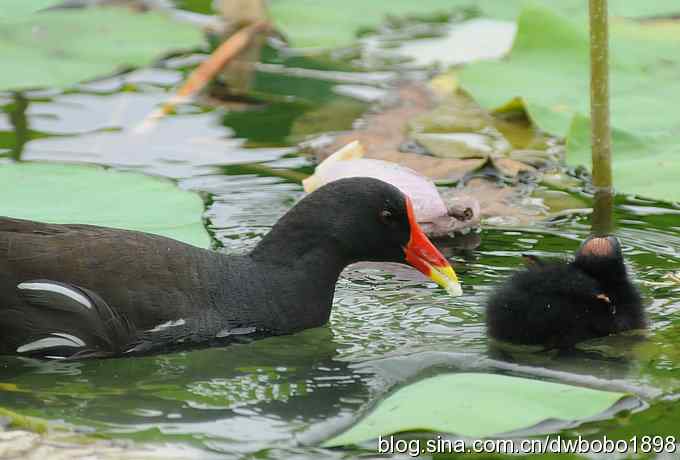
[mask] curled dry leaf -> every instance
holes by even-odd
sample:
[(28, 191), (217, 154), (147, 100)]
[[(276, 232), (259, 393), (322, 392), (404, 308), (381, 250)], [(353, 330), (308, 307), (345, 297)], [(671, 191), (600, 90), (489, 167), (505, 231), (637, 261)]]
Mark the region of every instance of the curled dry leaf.
[[(317, 158), (321, 161), (346, 144), (358, 140), (365, 148), (364, 159), (381, 160), (396, 163), (437, 182), (458, 182), (489, 162), (489, 157), (471, 158), (439, 158), (421, 154), (400, 151), (400, 147), (409, 141), (408, 132), (414, 128), (426, 130), (430, 129), (428, 115), (436, 105), (436, 99), (425, 86), (417, 83), (410, 83), (399, 86), (396, 91), (396, 101), (381, 111), (365, 115), (359, 128), (337, 135), (331, 143), (317, 151)], [(470, 197), (480, 204), (480, 218), (490, 224), (513, 225), (525, 225), (550, 216), (549, 211), (541, 199), (531, 197), (532, 187), (519, 184), (502, 186), (483, 178), (473, 178), (460, 188), (440, 188), (440, 193), (448, 210), (455, 214), (459, 207), (465, 208), (470, 203), (460, 203), (457, 198), (463, 196)], [(461, 96), (456, 109), (449, 110), (439, 109), (443, 113), (452, 114), (444, 124), (445, 118), (436, 118), (438, 129), (452, 129), (466, 126), (463, 108), (468, 108), (476, 119), (473, 126), (488, 129), (494, 121), (490, 115), (483, 111), (465, 96)], [(501, 156), (493, 158), (494, 163), (501, 165), (505, 173), (514, 177), (522, 170), (534, 172), (533, 166)], [(433, 235), (437, 232), (428, 229)], [(503, 131), (508, 131), (507, 125)]]
[(517, 177), (521, 172), (532, 173), (536, 173), (536, 168), (522, 162), (510, 158), (500, 157), (492, 157), (490, 161), (497, 170), (503, 175), (509, 177)]
[(547, 217), (547, 211), (540, 201), (535, 203), (530, 196), (532, 190), (525, 186), (502, 186), (483, 178), (473, 178), (467, 182), (462, 189), (442, 189), (442, 196), (445, 202), (449, 203), (457, 193), (463, 193), (476, 198), (480, 204), (480, 217), (485, 224), (496, 225), (525, 225)]
[(342, 178), (355, 177), (372, 177), (392, 184), (398, 188), (412, 200), (417, 221), (422, 225), (423, 229), (428, 235), (439, 237), (468, 231), (479, 226), (480, 203), (473, 197), (457, 193), (448, 204), (444, 202), (433, 182), (415, 171), (396, 163), (364, 157), (364, 149), (358, 141), (353, 141), (330, 156), (317, 166), (314, 174), (302, 181), (306, 192), (311, 192), (325, 184)]
[(363, 145), (366, 150), (365, 158), (370, 158), (398, 163), (434, 180), (459, 181), (467, 174), (478, 169), (485, 163), (486, 159), (475, 158), (471, 159), (461, 159), (439, 158), (400, 151), (400, 147), (407, 139), (408, 126), (410, 121), (432, 109), (434, 105), (433, 97), (424, 86), (416, 83), (411, 83), (400, 86), (397, 90), (397, 101), (382, 111), (365, 116), (361, 127), (352, 131), (338, 135), (331, 144), (327, 146), (317, 153), (318, 160), (323, 160), (347, 143), (357, 140)]

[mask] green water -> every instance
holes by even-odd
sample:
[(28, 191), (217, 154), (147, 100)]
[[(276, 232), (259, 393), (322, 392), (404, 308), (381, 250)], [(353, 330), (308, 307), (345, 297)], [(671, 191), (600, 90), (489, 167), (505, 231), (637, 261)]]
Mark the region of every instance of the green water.
[[(300, 442), (331, 432), (350, 419), (364, 405), (401, 382), (441, 372), (473, 369), (629, 390), (639, 393), (648, 405), (636, 412), (563, 430), (563, 435), (622, 438), (638, 435), (680, 436), (680, 284), (668, 283), (665, 274), (680, 270), (680, 206), (620, 196), (615, 204), (618, 231), (629, 266), (646, 299), (650, 325), (647, 339), (639, 342), (613, 337), (585, 344), (580, 352), (567, 355), (500, 352), (490, 347), (485, 334), (483, 310), (485, 295), (521, 263), (521, 253), (562, 257), (572, 253), (589, 231), (589, 219), (581, 215), (522, 228), (484, 228), (478, 249), (462, 249), (457, 241), (437, 241), (464, 281), (464, 296), (453, 299), (408, 268), (363, 265), (347, 268), (338, 284), (331, 321), (327, 326), (294, 335), (217, 348), (142, 358), (84, 362), (41, 362), (8, 357), (0, 359), (0, 405), (30, 415), (65, 422), (102, 437), (189, 444), (205, 452), (228, 458), (352, 458), (366, 451), (326, 451)], [(176, 178), (180, 186), (205, 193), (207, 220), (221, 251), (236, 253), (248, 250), (303, 193), (295, 177), (311, 172), (313, 164), (297, 152), (296, 143), (309, 137), (348, 128), (369, 105), (338, 93), (338, 86), (351, 83), (379, 89), (384, 77), (373, 74), (316, 72), (301, 75), (285, 65), (329, 68), (328, 61), (286, 60), (271, 53), (269, 63), (286, 63), (257, 72), (253, 94), (262, 103), (249, 110), (187, 106), (162, 121), (153, 133), (141, 139), (130, 130), (166, 97), (188, 69), (168, 63), (164, 68), (139, 71), (79, 86), (75, 91), (35, 91), (22, 95), (0, 94), (0, 104), (8, 116), (0, 116), (0, 155), (31, 161), (91, 162)]]

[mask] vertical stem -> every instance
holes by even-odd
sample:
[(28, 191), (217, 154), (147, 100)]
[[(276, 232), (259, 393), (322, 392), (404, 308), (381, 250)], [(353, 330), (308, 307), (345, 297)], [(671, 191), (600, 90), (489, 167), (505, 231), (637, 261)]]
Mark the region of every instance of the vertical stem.
[[(250, 89), (255, 73), (255, 64), (260, 60), (261, 50), (265, 44), (266, 36), (262, 34), (253, 35), (250, 45), (222, 70), (221, 77), (231, 95), (242, 96), (246, 95)], [(249, 25), (261, 22), (268, 23), (270, 20), (265, 0), (222, 0), (220, 9), (221, 15), (227, 25), (231, 26), (228, 35)]]
[(28, 123), (26, 115), (26, 111), (28, 107), (28, 100), (19, 92), (13, 93), (14, 99), (11, 110), (9, 113), (9, 119), (14, 128), (15, 141), (12, 149), (11, 158), (16, 161), (20, 160), (25, 145), (28, 141), (29, 134)]
[(594, 206), (592, 218), (592, 233), (598, 235), (612, 234), (614, 228), (613, 215), (613, 189), (612, 184), (610, 119), (609, 98), (608, 30), (608, 17), (607, 0), (589, 0), (590, 12), (590, 42), (591, 64), (591, 110), (592, 168), (593, 186), (595, 187)]
[(597, 189), (612, 189), (611, 154), (611, 140), (609, 114), (609, 79), (608, 56), (608, 25), (607, 0), (589, 0), (590, 10), (591, 89), (592, 151), (592, 162), (593, 184)]
[(611, 189), (600, 189), (595, 192), (593, 203), (593, 213), (591, 217), (591, 234), (598, 236), (605, 236), (613, 233), (614, 229), (613, 209), (614, 205), (614, 196)]

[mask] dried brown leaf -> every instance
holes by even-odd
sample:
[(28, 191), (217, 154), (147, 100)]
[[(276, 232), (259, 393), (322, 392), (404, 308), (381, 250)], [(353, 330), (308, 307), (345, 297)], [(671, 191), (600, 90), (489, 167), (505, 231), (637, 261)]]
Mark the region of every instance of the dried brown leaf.
[(462, 189), (451, 189), (441, 191), (442, 197), (447, 204), (456, 196), (462, 193), (473, 196), (479, 201), (482, 220), (492, 224), (515, 225), (525, 225), (547, 217), (547, 214), (543, 207), (528, 202), (529, 190), (521, 186), (502, 186), (483, 178), (474, 178), (466, 183)]
[(382, 111), (365, 116), (360, 128), (338, 135), (331, 144), (316, 153), (320, 161), (351, 141), (359, 140), (366, 150), (366, 157), (399, 163), (435, 180), (443, 180), (458, 181), (468, 173), (477, 169), (485, 163), (485, 159), (448, 159), (438, 158), (412, 153), (401, 152), (399, 148), (401, 144), (407, 140), (408, 127), (409, 123), (413, 118), (430, 110), (434, 107), (434, 98), (424, 85), (414, 83), (401, 85), (397, 90), (398, 101)]
[(518, 161), (508, 158), (500, 157), (495, 158), (491, 158), (491, 162), (496, 169), (503, 175), (509, 177), (516, 178), (521, 172), (536, 173), (536, 168), (522, 162)]

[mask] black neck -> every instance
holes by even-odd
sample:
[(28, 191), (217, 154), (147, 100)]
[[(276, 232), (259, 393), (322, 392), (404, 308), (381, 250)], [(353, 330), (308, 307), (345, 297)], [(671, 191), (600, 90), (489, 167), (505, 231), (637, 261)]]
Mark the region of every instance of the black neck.
[(268, 306), (267, 311), (268, 317), (263, 319), (267, 327), (277, 333), (287, 333), (325, 324), (330, 316), (335, 285), (342, 270), (351, 262), (333, 240), (328, 238), (312, 242), (299, 239), (289, 240), (284, 243), (272, 238), (270, 234), (265, 237), (250, 255), (253, 265), (254, 277), (259, 285), (256, 289), (261, 293), (270, 293), (271, 298), (259, 300)]

